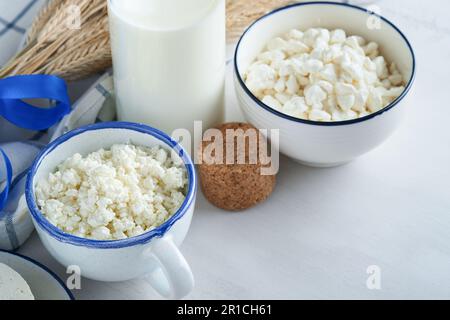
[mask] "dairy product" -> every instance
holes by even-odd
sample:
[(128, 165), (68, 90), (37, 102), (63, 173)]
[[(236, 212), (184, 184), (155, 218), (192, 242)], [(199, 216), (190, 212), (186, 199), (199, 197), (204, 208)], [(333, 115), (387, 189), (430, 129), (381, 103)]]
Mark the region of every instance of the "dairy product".
[(202, 120), (204, 129), (222, 121), (225, 71), (225, 0), (109, 0), (109, 12), (115, 85), (119, 120), (146, 123), (171, 134), (175, 129), (184, 128), (192, 131), (194, 120)]
[(8, 266), (0, 262), (0, 300), (35, 300), (35, 299), (28, 284), (22, 276), (14, 270)]
[(181, 159), (172, 157), (167, 151), (159, 146), (149, 148), (131, 145), (114, 145), (108, 150), (101, 149), (84, 157), (79, 154), (74, 155), (58, 166), (57, 170), (46, 178), (38, 181), (36, 188), (36, 200), (41, 211), (50, 222), (65, 232), (79, 237), (100, 240), (118, 240), (136, 236), (152, 230), (167, 221), (180, 207), (185, 200), (186, 186), (188, 182), (186, 169)]
[(380, 53), (378, 44), (367, 40), (359, 36), (348, 36), (343, 29), (331, 30), (320, 28), (312, 28), (305, 31), (294, 29), (282, 36), (275, 38), (268, 42), (264, 51), (258, 55), (254, 63), (249, 67), (244, 76), (247, 86), (253, 94), (268, 106), (281, 112), (294, 117), (307, 120), (328, 122), (350, 120), (363, 117), (382, 109), (401, 95), (405, 89), (403, 77), (397, 69), (395, 62), (389, 65)]

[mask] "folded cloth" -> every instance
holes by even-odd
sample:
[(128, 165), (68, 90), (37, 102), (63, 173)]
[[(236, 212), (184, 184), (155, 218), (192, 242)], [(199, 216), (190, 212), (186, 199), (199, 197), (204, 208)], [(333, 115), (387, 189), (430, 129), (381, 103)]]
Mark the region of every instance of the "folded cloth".
[[(61, 122), (46, 131), (34, 131), (21, 128), (13, 124), (0, 116), (0, 148), (3, 152), (0, 157), (0, 194), (4, 190), (6, 185), (10, 182), (7, 197), (2, 202), (0, 197), (0, 249), (9, 250), (15, 250), (27, 240), (33, 230), (33, 225), (23, 196), (24, 192), (27, 172), (35, 157), (46, 144), (63, 134), (78, 127), (100, 121), (109, 121), (115, 118), (115, 109), (112, 97), (113, 87), (111, 73), (109, 72), (102, 77), (73, 105), (71, 113), (63, 118)], [(43, 0), (16, 0), (0, 2), (0, 60), (0, 65), (3, 65), (18, 52), (27, 31), (39, 9), (49, 1)], [(7, 164), (10, 164), (9, 171)]]
[(1, 48), (0, 53), (0, 66), (5, 64), (10, 58), (16, 54), (21, 45), (28, 28), (29, 28), (40, 9), (50, 1), (46, 0), (15, 0), (13, 1), (0, 1), (0, 44)]

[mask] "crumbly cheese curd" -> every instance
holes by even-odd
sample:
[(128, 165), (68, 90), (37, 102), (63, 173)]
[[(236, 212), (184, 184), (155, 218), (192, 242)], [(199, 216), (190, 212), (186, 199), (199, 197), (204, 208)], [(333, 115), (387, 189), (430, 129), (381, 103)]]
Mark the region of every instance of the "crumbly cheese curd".
[(85, 156), (75, 154), (58, 166), (56, 171), (37, 183), (36, 188), (37, 203), (42, 213), (51, 223), (65, 232), (79, 237), (97, 240), (118, 240), (138, 236), (163, 224), (180, 208), (185, 199), (188, 181), (186, 168), (181, 160), (159, 146), (150, 148), (125, 144), (117, 144), (107, 150), (102, 149)]
[(358, 36), (349, 36), (341, 29), (331, 30), (320, 28), (312, 28), (305, 31), (294, 29), (282, 36), (272, 39), (245, 72), (244, 79), (249, 90), (264, 103), (275, 110), (294, 117), (307, 120), (328, 122), (333, 121), (344, 121), (360, 118), (379, 111), (399, 97), (405, 89), (405, 82), (395, 63), (388, 64), (385, 58), (380, 53), (380, 45)]

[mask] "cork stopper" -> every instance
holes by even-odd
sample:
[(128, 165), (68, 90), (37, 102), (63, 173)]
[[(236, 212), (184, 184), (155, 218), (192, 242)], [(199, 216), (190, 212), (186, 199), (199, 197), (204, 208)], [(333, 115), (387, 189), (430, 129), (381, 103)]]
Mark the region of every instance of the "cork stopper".
[(253, 126), (243, 123), (226, 123), (217, 128), (221, 134), (223, 141), (218, 141), (216, 136), (211, 136), (210, 141), (203, 141), (202, 147), (199, 151), (201, 162), (199, 169), (202, 190), (206, 198), (215, 206), (228, 211), (241, 211), (252, 207), (266, 200), (273, 191), (276, 183), (276, 175), (263, 175), (261, 169), (270, 166), (270, 158), (267, 154), (267, 142), (264, 136)]

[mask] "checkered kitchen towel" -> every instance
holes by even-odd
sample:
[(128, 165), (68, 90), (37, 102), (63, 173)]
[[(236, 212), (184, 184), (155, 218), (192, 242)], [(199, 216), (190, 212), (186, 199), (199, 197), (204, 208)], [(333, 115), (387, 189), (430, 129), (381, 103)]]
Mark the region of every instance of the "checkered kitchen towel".
[[(27, 240), (33, 230), (33, 226), (22, 197), (24, 190), (27, 171), (40, 149), (52, 140), (64, 133), (81, 126), (101, 121), (109, 121), (115, 118), (114, 102), (112, 98), (113, 86), (111, 74), (107, 73), (102, 77), (73, 105), (71, 113), (62, 120), (59, 124), (48, 130), (40, 132), (33, 132), (19, 128), (0, 117), (0, 147), (5, 152), (11, 163), (13, 174), (12, 182), (6, 206), (0, 210), (0, 249), (12, 250), (16, 249)], [(46, 4), (47, 0), (0, 0), (0, 66), (5, 63), (18, 52), (27, 30), (41, 7)], [(4, 189), (7, 174), (5, 161), (0, 156), (0, 192)]]

